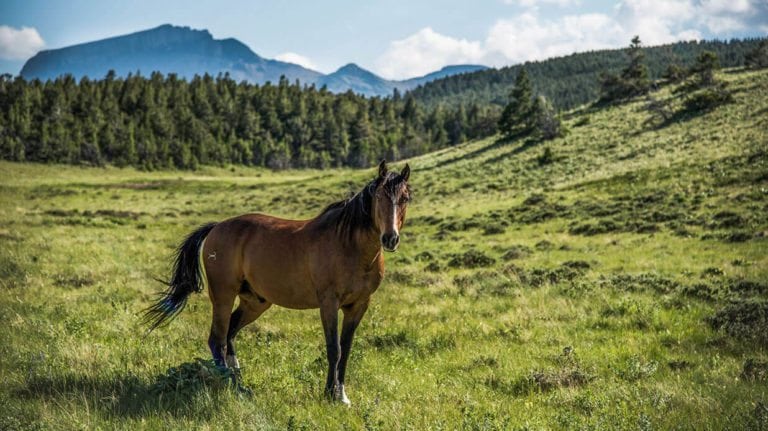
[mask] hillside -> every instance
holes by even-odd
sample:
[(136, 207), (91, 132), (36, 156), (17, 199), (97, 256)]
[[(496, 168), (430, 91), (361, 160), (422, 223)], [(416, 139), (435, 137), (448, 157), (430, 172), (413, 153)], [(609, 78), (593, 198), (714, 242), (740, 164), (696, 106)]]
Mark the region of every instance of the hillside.
[[(409, 93), (426, 106), (443, 105), (452, 106), (458, 103), (470, 103), (504, 105), (520, 68), (526, 67), (537, 92), (544, 95), (558, 107), (567, 110), (595, 100), (599, 97), (599, 77), (602, 72), (617, 73), (628, 64), (626, 50), (616, 49), (581, 53), (497, 69), (492, 69), (440, 79), (427, 83)], [(743, 65), (744, 55), (755, 48), (761, 39), (685, 42), (644, 48), (645, 57), (652, 79), (661, 78), (669, 65), (674, 64), (684, 67), (693, 65), (697, 56), (704, 50), (714, 51), (718, 56), (722, 67), (734, 67)]]
[(26, 62), (19, 74), (26, 79), (52, 80), (67, 73), (78, 79), (86, 76), (93, 80), (103, 78), (112, 69), (118, 78), (138, 73), (148, 76), (153, 72), (172, 73), (190, 81), (195, 76), (227, 74), (236, 81), (245, 81), (256, 84), (277, 83), (282, 75), (292, 82), (298, 80), (304, 85), (327, 86), (330, 91), (342, 93), (351, 90), (356, 93), (368, 96), (390, 96), (394, 89), (405, 91), (435, 79), (451, 75), (485, 69), (485, 67), (469, 65), (450, 66), (424, 76), (402, 81), (386, 80), (355, 65), (348, 65), (328, 75), (294, 64), (260, 57), (244, 44), (233, 38), (217, 40), (206, 30), (198, 30), (166, 24), (159, 27), (130, 34), (62, 48), (41, 51)]
[[(206, 294), (192, 296), (188, 308), (172, 324), (145, 337), (137, 316), (162, 286), (154, 279), (167, 277), (172, 250), (183, 237), (202, 223), (248, 212), (264, 212), (288, 218), (314, 217), (329, 203), (363, 187), (375, 171), (342, 169), (272, 171), (238, 166), (162, 172), (0, 162), (0, 239), (0, 317), (8, 329), (0, 332), (0, 406), (0, 429), (166, 429), (170, 428), (335, 429), (760, 429), (768, 426), (768, 238), (768, 71), (729, 70), (718, 75), (733, 93), (733, 101), (708, 111), (681, 113), (671, 122), (651, 125), (644, 101), (570, 112), (564, 119), (570, 134), (549, 142), (483, 139), (410, 159), (413, 196), (398, 252), (386, 254), (387, 273), (356, 336), (346, 383), (352, 408), (331, 405), (320, 396), (326, 366), (322, 331), (316, 310), (294, 311), (274, 307), (238, 336), (237, 347), (246, 384), (255, 392), (249, 399), (222, 388), (196, 357), (206, 358), (210, 308)], [(678, 113), (684, 98), (666, 88), (655, 95)], [(540, 157), (549, 147), (552, 158)]]

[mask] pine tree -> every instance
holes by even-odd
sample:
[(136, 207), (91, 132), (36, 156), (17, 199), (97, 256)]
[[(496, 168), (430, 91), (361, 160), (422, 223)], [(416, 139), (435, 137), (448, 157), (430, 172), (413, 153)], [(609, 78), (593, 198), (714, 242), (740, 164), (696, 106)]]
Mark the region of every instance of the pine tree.
[(620, 75), (604, 72), (600, 73), (600, 102), (609, 102), (626, 99), (645, 94), (650, 90), (650, 82), (648, 69), (644, 62), (645, 56), (642, 49), (639, 36), (635, 36), (631, 41), (628, 53), (629, 59), (629, 64), (622, 70)]
[(647, 93), (650, 88), (650, 83), (648, 69), (644, 62), (645, 56), (642, 49), (639, 36), (635, 36), (631, 41), (629, 51), (630, 63), (622, 72), (621, 76), (627, 86), (628, 98)]
[(555, 111), (551, 103), (543, 96), (538, 96), (535, 101), (533, 110), (534, 114), (537, 134), (544, 140), (550, 140), (562, 136), (564, 131), (562, 124)]
[(509, 95), (509, 103), (505, 106), (498, 124), (498, 128), (501, 134), (507, 137), (516, 134), (523, 134), (528, 132), (532, 129), (533, 123), (532, 112), (533, 114), (532, 86), (526, 69), (522, 68), (516, 78), (515, 85)]
[(763, 39), (755, 49), (749, 52), (745, 56), (745, 65), (750, 68), (755, 69), (759, 69), (768, 67), (768, 39)]
[(709, 51), (703, 51), (697, 58), (696, 64), (692, 68), (692, 72), (695, 74), (697, 83), (700, 87), (712, 86), (715, 83), (714, 72), (720, 68), (719, 60), (716, 53)]

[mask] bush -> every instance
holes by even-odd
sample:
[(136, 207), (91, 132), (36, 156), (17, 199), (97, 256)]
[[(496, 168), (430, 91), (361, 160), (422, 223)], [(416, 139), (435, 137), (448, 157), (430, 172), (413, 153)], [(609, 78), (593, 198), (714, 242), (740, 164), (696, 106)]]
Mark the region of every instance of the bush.
[(768, 362), (764, 361), (760, 361), (752, 358), (750, 358), (745, 361), (741, 374), (741, 378), (748, 381), (764, 381), (768, 380)]
[(724, 104), (731, 103), (733, 99), (732, 93), (727, 90), (724, 84), (721, 84), (716, 86), (694, 93), (685, 99), (685, 111), (692, 112), (698, 112), (711, 110)]
[(456, 267), (471, 268), (486, 267), (495, 264), (495, 259), (486, 255), (483, 252), (472, 249), (460, 254), (452, 254), (448, 264), (449, 267), (458, 268)]
[(712, 316), (706, 319), (711, 328), (715, 330), (721, 330), (732, 337), (747, 341), (751, 341), (759, 343), (763, 345), (768, 345), (768, 301), (760, 299), (741, 299), (732, 301), (719, 310)]
[(550, 164), (554, 162), (555, 158), (552, 151), (550, 147), (546, 146), (540, 155), (536, 157), (536, 161), (539, 166), (542, 166)]

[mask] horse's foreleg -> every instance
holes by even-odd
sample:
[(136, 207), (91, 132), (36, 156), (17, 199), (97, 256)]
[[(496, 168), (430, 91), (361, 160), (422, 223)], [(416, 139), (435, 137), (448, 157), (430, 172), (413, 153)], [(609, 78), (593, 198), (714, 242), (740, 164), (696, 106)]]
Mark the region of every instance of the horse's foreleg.
[(325, 395), (333, 397), (335, 388), (338, 383), (338, 367), (340, 348), (338, 334), (338, 300), (334, 300), (321, 301), (320, 308), (321, 319), (325, 335), (328, 365), (328, 375), (325, 388)]
[(341, 352), (338, 369), (338, 383), (335, 394), (335, 398), (345, 404), (351, 404), (345, 393), (344, 386), (346, 368), (350, 353), (354, 334), (368, 307), (368, 300), (367, 300), (342, 308), (344, 315), (340, 342)]

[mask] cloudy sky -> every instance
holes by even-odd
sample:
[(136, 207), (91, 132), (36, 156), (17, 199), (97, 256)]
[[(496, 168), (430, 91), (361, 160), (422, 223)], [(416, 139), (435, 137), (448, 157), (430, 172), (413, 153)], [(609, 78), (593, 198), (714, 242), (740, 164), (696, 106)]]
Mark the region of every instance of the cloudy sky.
[(166, 23), (208, 29), (215, 38), (236, 37), (261, 56), (294, 62), (324, 72), (330, 72), (347, 63), (354, 62), (387, 78), (399, 79), (422, 75), (450, 64), (478, 64), (501, 66), (588, 50), (626, 46), (636, 33), (647, 46), (681, 40), (761, 36), (768, 35), (768, 0), (614, 0), (610, 1), (562, 0), (350, 0), (327, 2), (312, 0), (243, 0), (224, 2), (141, 0), (111, 2), (100, 0), (0, 0), (0, 73), (17, 74), (25, 60), (40, 50), (56, 48), (150, 28)]

